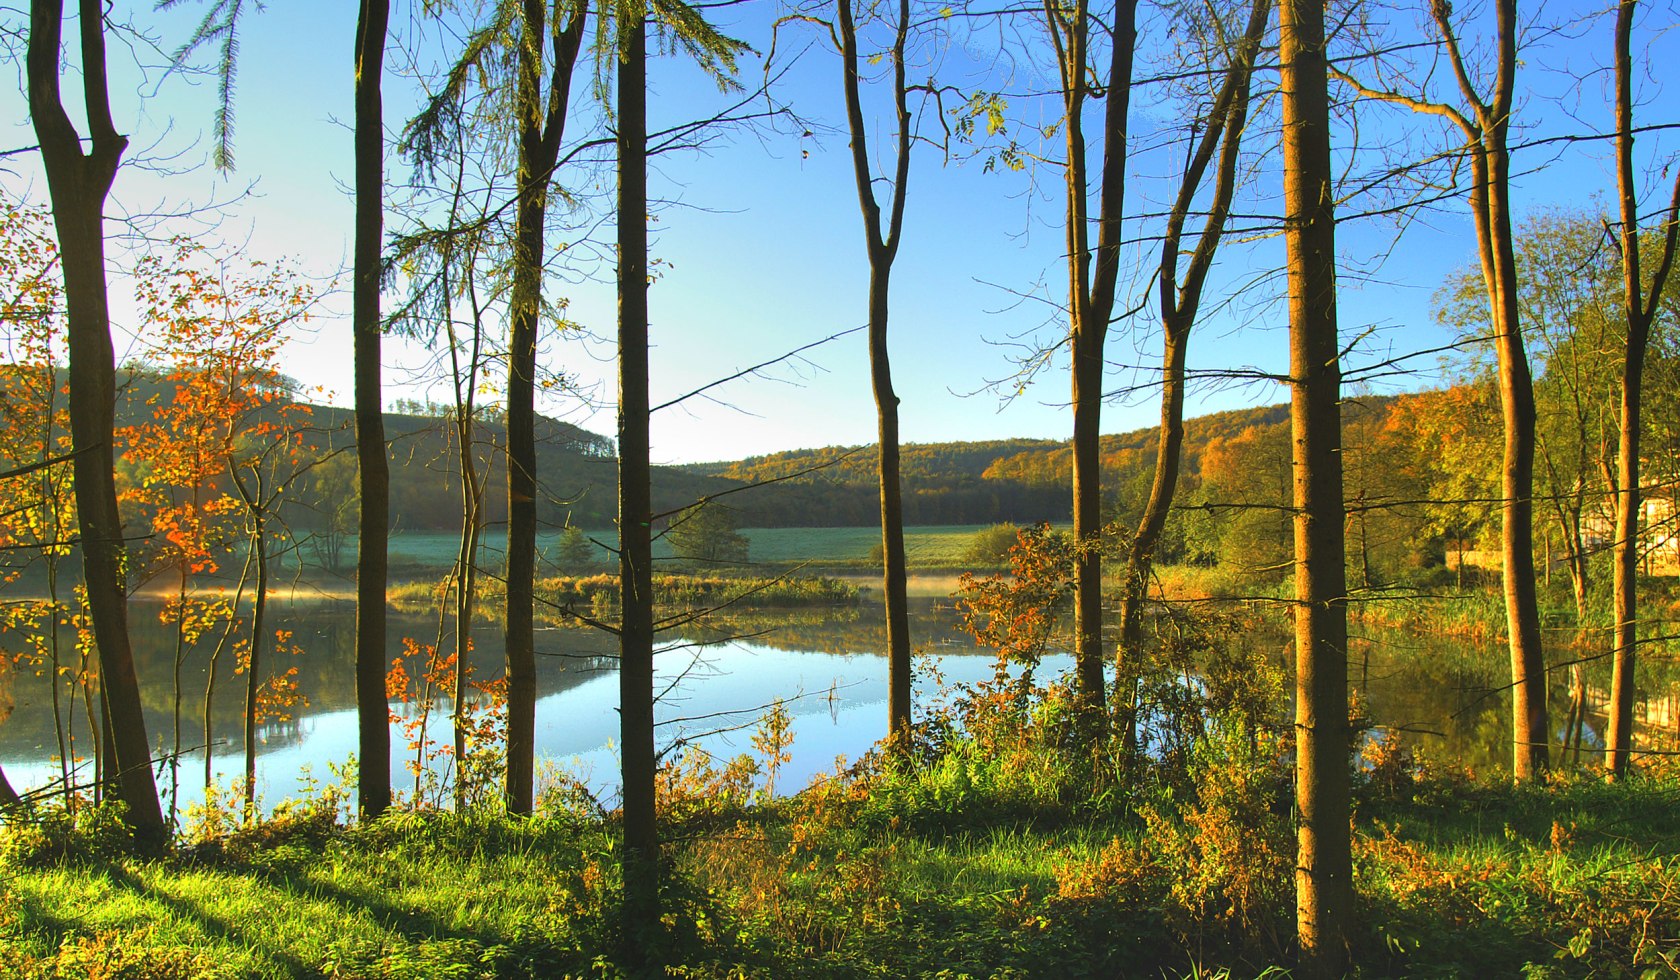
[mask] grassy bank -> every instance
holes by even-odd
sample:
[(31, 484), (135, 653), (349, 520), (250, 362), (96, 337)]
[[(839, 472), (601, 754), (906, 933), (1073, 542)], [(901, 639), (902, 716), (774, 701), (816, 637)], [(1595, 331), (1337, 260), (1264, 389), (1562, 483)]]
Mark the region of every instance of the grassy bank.
[[(918, 776), (834, 780), (793, 799), (768, 804), (717, 772), (665, 780), (669, 875), (665, 921), (635, 939), (663, 947), (677, 977), (908, 977), (1255, 976), (1288, 961), (1293, 909), (1286, 878), (1261, 877), (1270, 847), (1289, 838), (1233, 837), (1211, 808), (1175, 807), (1149, 795), (1048, 809), (980, 799), (997, 788), (954, 784), (944, 766)], [(622, 975), (613, 828), (555, 798), (539, 819), (400, 813), (368, 826), (339, 827), (329, 807), (297, 810), (252, 830), (153, 859), (128, 857), (109, 822), (76, 835), (10, 830), (0, 894), (0, 977), (489, 977)], [(1680, 783), (1656, 776), (1613, 787), (1586, 780), (1523, 788), (1440, 776), (1364, 787), (1356, 842), (1357, 926), (1353, 952), (1360, 976), (1670, 976), (1680, 962)]]
[[(675, 574), (654, 576), (656, 607), (663, 613), (724, 607), (741, 610), (782, 609), (855, 605), (860, 599), (859, 589), (855, 585), (820, 576), (759, 577)], [(609, 614), (618, 603), (619, 582), (616, 576), (601, 574), (588, 576), (558, 576), (539, 579), (534, 583), (539, 617), (556, 621), (570, 620), (569, 611), (591, 616)], [(423, 612), (436, 609), (443, 598), (441, 582), (409, 582), (393, 585), (387, 593), (390, 606), (401, 611)], [(505, 594), (500, 582), (480, 578), (478, 614), (488, 619), (499, 615)]]

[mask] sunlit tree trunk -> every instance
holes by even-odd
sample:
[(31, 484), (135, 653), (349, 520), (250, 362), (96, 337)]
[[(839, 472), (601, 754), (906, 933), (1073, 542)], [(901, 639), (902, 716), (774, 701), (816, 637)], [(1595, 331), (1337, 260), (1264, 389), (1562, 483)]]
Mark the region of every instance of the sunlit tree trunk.
[(355, 410), (360, 499), (357, 571), (356, 680), (358, 715), (358, 794), (363, 819), (379, 817), (391, 803), (389, 710), (385, 688), (389, 513), (389, 466), (384, 434), (381, 373), (380, 264), (383, 230), (383, 154), (382, 73), (390, 0), (363, 0), (358, 23), (355, 84), (355, 219), (353, 313)]
[(128, 631), (125, 579), (127, 558), (115, 488), (114, 463), (115, 359), (111, 336), (105, 267), (103, 209), (128, 141), (115, 130), (110, 108), (104, 33), (104, 6), (96, 0), (80, 0), (78, 22), (83, 108), (90, 132), (87, 150), (61, 99), (60, 80), (64, 12), (62, 0), (34, 0), (31, 5), (26, 69), (30, 114), (46, 172), (65, 286), (70, 386), (69, 416), (75, 456), (73, 466), (85, 584), (104, 688), (116, 779), (133, 828), (141, 837), (160, 839), (165, 833)]
[[(1533, 483), (1536, 413), (1531, 374), (1520, 328), (1507, 142), (1516, 60), (1516, 0), (1498, 0), (1499, 71), (1494, 100), (1490, 105), (1476, 99), (1476, 145), (1472, 151), (1473, 188), (1470, 201), (1475, 214), (1483, 270), (1488, 289), (1498, 365), (1497, 375), (1505, 437), (1502, 470), (1502, 537), (1503, 583), (1512, 671), (1513, 773), (1520, 779), (1532, 778), (1548, 766), (1550, 735), (1547, 722), (1546, 681), (1538, 608), (1533, 535)], [(1443, 34), (1451, 38), (1450, 27), (1442, 26)], [(1468, 99), (1471, 95), (1467, 80), (1463, 84)], [(1438, 14), (1444, 26), (1446, 13)]]
[(1620, 402), (1613, 585), (1615, 636), (1606, 765), (1614, 779), (1626, 776), (1631, 761), (1637, 633), (1636, 578), (1640, 538), (1641, 486), (1640, 443), (1642, 379), (1651, 326), (1670, 271), (1680, 232), (1680, 180), (1677, 176), (1658, 264), (1648, 286), (1642, 280), (1637, 186), (1634, 177), (1630, 37), (1637, 0), (1621, 0), (1615, 30), (1616, 132), (1618, 195), (1624, 288), (1624, 307), (1627, 325)]
[(1502, 472), (1502, 576), (1512, 674), (1513, 772), (1519, 779), (1529, 779), (1546, 768), (1549, 756), (1545, 666), (1542, 653), (1534, 554), (1532, 493), (1536, 439), (1536, 410), (1530, 369), (1520, 325), (1509, 178), (1508, 135), (1513, 103), (1518, 25), (1516, 0), (1493, 0), (1497, 23), (1494, 93), (1490, 99), (1477, 93), (1452, 23), (1452, 4), (1435, 2), (1429, 8), (1465, 109), (1364, 85), (1338, 69), (1330, 70), (1362, 95), (1447, 119), (1465, 135), (1462, 152), (1470, 164), (1472, 183), (1469, 195), (1492, 327), (1504, 437)]
[(1337, 328), (1334, 224), (1323, 0), (1282, 0), (1280, 46), (1282, 67), (1286, 233), (1290, 303), (1291, 413), (1296, 603), (1296, 796), (1298, 812), (1297, 923), (1302, 973), (1313, 978), (1341, 977), (1345, 970), (1352, 904), (1346, 602), (1343, 479), (1340, 449), (1340, 373)]

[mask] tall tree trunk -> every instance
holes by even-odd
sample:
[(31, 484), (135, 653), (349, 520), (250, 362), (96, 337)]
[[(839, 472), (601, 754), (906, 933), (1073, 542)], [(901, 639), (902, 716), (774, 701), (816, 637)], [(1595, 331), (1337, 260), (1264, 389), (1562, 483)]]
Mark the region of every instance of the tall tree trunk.
[(382, 413), (380, 283), (380, 255), (383, 233), (383, 147), (382, 80), (384, 51), (389, 19), (389, 0), (362, 0), (356, 41), (355, 110), (355, 175), (356, 195), (353, 306), (355, 412), (360, 496), (357, 570), (356, 687), (358, 713), (358, 795), (362, 819), (375, 819), (391, 805), (389, 708), (385, 688), (389, 513), (389, 469)]
[(857, 34), (850, 0), (836, 0), (843, 67), (843, 82), (854, 176), (864, 223), (870, 274), (868, 298), (868, 342), (872, 387), (878, 413), (879, 489), (883, 551), (883, 584), (888, 645), (889, 683), (889, 744), (896, 754), (908, 750), (912, 710), (912, 685), (907, 593), (907, 575), (901, 491), (898, 398), (893, 388), (888, 343), (890, 278), (901, 237), (911, 146), (910, 116), (907, 104), (905, 50), (910, 21), (909, 0), (900, 0), (895, 41), (891, 53), (894, 64), (895, 151), (890, 212), (883, 229), (882, 210), (875, 193), (860, 95)]
[(1291, 413), (1296, 601), (1296, 795), (1298, 811), (1297, 922), (1302, 971), (1307, 977), (1339, 977), (1345, 972), (1352, 903), (1350, 819), (1350, 743), (1347, 694), (1347, 643), (1343, 479), (1340, 449), (1340, 375), (1337, 329), (1334, 223), (1323, 0), (1283, 0), (1280, 8), (1287, 250), (1290, 297)]
[(618, 76), (618, 184), (619, 404), (618, 421), (621, 620), (620, 631), (620, 695), (624, 846), (622, 864), (624, 899), (621, 933), (629, 954), (638, 959), (649, 954), (642, 941), (659, 924), (658, 867), (659, 846), (655, 815), (655, 755), (653, 685), (653, 594), (651, 561), (650, 412), (648, 364), (646, 22), (638, 15), (623, 27), (624, 42)]
[(1473, 180), (1469, 196), (1492, 326), (1504, 436), (1502, 471), (1502, 546), (1503, 586), (1512, 669), (1513, 773), (1522, 780), (1546, 769), (1549, 756), (1545, 671), (1539, 623), (1533, 532), (1533, 484), (1536, 410), (1530, 370), (1521, 333), (1509, 181), (1508, 133), (1513, 104), (1517, 30), (1516, 0), (1494, 0), (1498, 29), (1495, 86), (1490, 100), (1477, 93), (1451, 21), (1451, 3), (1433, 3), (1428, 10), (1440, 34), (1465, 109), (1368, 87), (1333, 67), (1337, 77), (1363, 95), (1448, 119), (1462, 131)]
[(1680, 234), (1680, 176), (1676, 180), (1673, 198), (1667, 216), (1664, 244), (1647, 293), (1642, 280), (1637, 186), (1634, 178), (1630, 35), (1637, 0), (1620, 0), (1615, 33), (1616, 144), (1625, 312), (1627, 330), (1619, 412), (1620, 433), (1618, 451), (1614, 585), (1615, 636), (1606, 765), (1614, 779), (1626, 776), (1631, 761), (1637, 633), (1636, 575), (1639, 549), (1641, 388), (1644, 364), (1652, 322), (1669, 275)]
[(1533, 534), (1533, 479), (1536, 411), (1531, 376), (1518, 318), (1504, 121), (1499, 121), (1490, 133), (1490, 147), (1483, 166), (1477, 167), (1479, 181), (1485, 174), (1479, 223), (1485, 229), (1484, 270), (1489, 271), (1498, 368), (1497, 374), (1505, 439), (1502, 469), (1502, 538), (1503, 584), (1512, 670), (1513, 774), (1520, 779), (1530, 779), (1548, 768), (1550, 737), (1547, 724), (1546, 677), (1539, 620)]
[[(1538, 609), (1533, 534), (1533, 481), (1536, 413), (1531, 374), (1520, 328), (1507, 142), (1516, 60), (1516, 0), (1498, 0), (1499, 49), (1496, 93), (1491, 104), (1475, 98), (1461, 71), (1461, 87), (1476, 109), (1477, 124), (1469, 133), (1476, 145), (1472, 149), (1473, 186), (1470, 200), (1476, 219), (1482, 267), (1488, 291), (1498, 365), (1497, 375), (1504, 432), (1502, 528), (1503, 584), (1512, 670), (1513, 772), (1518, 779), (1530, 779), (1548, 767), (1550, 738), (1547, 721), (1546, 682)], [(1444, 36), (1452, 37), (1444, 4), (1435, 9)]]
[(1066, 202), (1073, 427), (1072, 453), (1073, 532), (1078, 551), (1075, 581), (1075, 670), (1080, 709), (1087, 734), (1094, 739), (1101, 733), (1105, 705), (1102, 612), (1100, 425), (1105, 339), (1112, 312), (1117, 277), (1127, 151), (1126, 141), (1132, 65), (1136, 39), (1136, 0), (1116, 0), (1103, 130), (1103, 152), (1097, 216), (1098, 240), (1094, 253), (1089, 246), (1089, 182), (1083, 108), (1091, 93), (1088, 59), (1090, 18), (1086, 0), (1078, 0), (1070, 12), (1045, 3), (1047, 22), (1058, 55), (1067, 144)]
[[(1149, 497), (1128, 551), (1120, 605), (1121, 647), (1117, 675), (1125, 690), (1117, 693), (1120, 733), (1129, 757), (1135, 757), (1138, 745), (1137, 690), (1144, 657), (1142, 611), (1154, 559), (1174, 497), (1181, 467), (1185, 376), (1189, 335), (1197, 316), (1202, 291), (1218, 247), (1234, 192), (1241, 139), (1246, 123), (1253, 67), (1269, 17), (1271, 0), (1254, 0), (1246, 32), (1231, 55), (1222, 89), (1207, 119), (1208, 124), (1182, 180), (1162, 244), (1159, 279), (1164, 345), (1162, 364), (1162, 400), (1155, 466)], [(1179, 280), (1178, 266), (1184, 227), (1191, 205), (1217, 150), (1219, 157), (1212, 205), (1182, 285)]]
[(103, 207), (127, 144), (112, 122), (105, 53), (103, 5), (95, 0), (80, 0), (78, 27), (84, 110), (91, 134), (87, 151), (63, 104), (60, 89), (60, 53), (64, 19), (63, 0), (34, 0), (31, 9), (26, 68), (31, 117), (46, 172), (65, 283), (70, 384), (69, 415), (75, 457), (73, 464), (85, 583), (107, 704), (116, 779), (136, 835), (159, 840), (165, 833), (128, 631), (125, 579), (126, 551), (116, 497), (114, 467), (115, 360), (110, 331), (103, 234)]
[(533, 624), (537, 490), (534, 399), (537, 331), (540, 318), (547, 198), (563, 134), (571, 81), (588, 9), (582, 5), (562, 26), (552, 24), (556, 62), (545, 108), (541, 83), (547, 27), (545, 0), (523, 0), (524, 19), (518, 78), (519, 132), (519, 195), (516, 216), (507, 418), (509, 503), (506, 586), (505, 667), (508, 689), (506, 800), (510, 813), (528, 814), (533, 806), (536, 681)]

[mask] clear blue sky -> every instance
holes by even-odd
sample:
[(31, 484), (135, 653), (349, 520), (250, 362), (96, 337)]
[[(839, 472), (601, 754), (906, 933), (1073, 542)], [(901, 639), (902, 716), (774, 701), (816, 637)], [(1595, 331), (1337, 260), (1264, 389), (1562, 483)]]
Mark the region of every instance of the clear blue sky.
[[(655, 194), (673, 202), (659, 212), (654, 252), (669, 265), (652, 291), (654, 400), (660, 401), (776, 354), (862, 323), (867, 269), (842, 120), (837, 56), (814, 43), (781, 83), (776, 97), (812, 122), (812, 138), (791, 129), (722, 137), (703, 153), (675, 153), (654, 163)], [(213, 230), (187, 217), (162, 222), (260, 257), (293, 256), (325, 278), (344, 266), (349, 253), (352, 3), (300, 0), (271, 6), (245, 24), (237, 98), (236, 173), (222, 178), (204, 166), (214, 86), (209, 80), (122, 68), (115, 109), (141, 155), (164, 157), (154, 168), (127, 167), (119, 178), (112, 215), (166, 212), (231, 197), (254, 181), (252, 194), (231, 204)], [(1006, 406), (986, 384), (1012, 374), (1011, 339), (1053, 340), (1059, 332), (1051, 306), (1065, 295), (1057, 174), (985, 173), (977, 161), (948, 166), (924, 146), (912, 174), (903, 250), (894, 273), (892, 350), (906, 441), (1065, 436), (1070, 428), (1064, 358)], [(721, 459), (807, 446), (872, 442), (875, 427), (863, 336), (858, 333), (807, 354), (805, 361), (658, 414), (653, 442), (658, 463)], [(1445, 275), (1473, 260), (1468, 217), (1461, 202), (1451, 202), (1409, 223), (1402, 238), (1384, 219), (1349, 221), (1338, 228), (1344, 254), (1341, 324), (1349, 340), (1373, 327), (1363, 358), (1436, 346), (1449, 339), (1429, 318), (1430, 297)], [(1530, 137), (1610, 127), (1607, 80), (1590, 74), (1607, 62), (1611, 17), (1581, 20), (1577, 38), (1554, 36), (1526, 54), (1519, 85), (1532, 91), (1520, 108)], [(615, 311), (608, 266), (591, 281), (553, 281), (550, 296), (570, 299), (569, 315), (600, 340), (549, 338), (548, 365), (576, 377), (586, 397), (552, 396), (539, 409), (609, 435), (614, 431), (611, 349)], [(1201, 323), (1193, 343), (1192, 367), (1283, 369), (1286, 331), (1278, 277)], [(1589, 205), (1613, 187), (1607, 143), (1525, 150), (1519, 158), (1521, 207)], [(350, 377), (347, 277), (289, 354), (288, 372), (349, 402)], [(714, 86), (675, 56), (655, 64), (651, 107), (655, 128), (704, 114), (721, 103)], [(1124, 367), (1158, 359), (1154, 314), (1148, 311), (1112, 331), (1110, 388), (1149, 379)], [(1641, 40), (1645, 124), (1674, 122), (1674, 102), (1660, 91), (1678, 42), (1647, 28)], [(1207, 301), (1283, 262), (1280, 237), (1230, 247)], [(202, 8), (190, 5), (173, 15), (140, 13), (163, 51), (113, 44), (115, 62), (158, 64), (189, 30)], [(1128, 193), (1133, 214), (1160, 207), (1179, 156), (1158, 151), (1138, 153)], [(427, 396), (415, 372), (431, 353), (395, 340), (388, 345), (389, 398)], [(726, 29), (766, 53), (774, 6), (761, 2), (726, 11)], [(1287, 397), (1276, 385), (1227, 386), (1200, 394), (1191, 411), (1273, 402)], [(33, 143), (20, 86), (0, 96), (1, 149)], [(1158, 411), (1147, 389), (1106, 409), (1105, 432), (1151, 425)], [(942, 80), (965, 86), (996, 76), (970, 58), (984, 50), (979, 39), (945, 58)], [(1171, 122), (1145, 93), (1133, 104), (1133, 141), (1156, 144)], [(1276, 148), (1257, 161), (1249, 209), (1277, 211)], [(1414, 123), (1396, 110), (1365, 108), (1360, 133), (1368, 141), (1388, 139)], [(0, 179), (10, 191), (45, 201), (35, 162), (14, 156)], [(387, 121), (398, 126), (416, 104), (413, 81), (395, 76), (387, 84)], [(1141, 39), (1154, 67), (1164, 66), (1164, 22), (1150, 14)], [(610, 193), (611, 173), (561, 177), (578, 189)], [(399, 2), (394, 27), (402, 37), (415, 37), (417, 15)], [(1655, 160), (1680, 142), (1653, 134), (1640, 145)], [(1127, 269), (1152, 266), (1153, 246), (1128, 250)], [(1030, 71), (1021, 68), (1006, 83), (1015, 90), (1043, 86)], [(741, 61), (746, 85), (762, 76), (761, 56)], [(1142, 275), (1122, 287), (1122, 307), (1146, 287)], [(1018, 98), (1011, 109), (1028, 116), (1050, 111)], [(1667, 23), (1672, 11), (1652, 9), (1646, 27)], [(586, 104), (573, 127), (579, 131), (598, 115)], [(1381, 390), (1431, 383), (1422, 377), (1392, 382)], [(1551, 4), (1545, 17), (1568, 16), (1569, 4)], [(880, 108), (885, 92), (865, 93)], [(610, 242), (610, 224), (594, 232)]]

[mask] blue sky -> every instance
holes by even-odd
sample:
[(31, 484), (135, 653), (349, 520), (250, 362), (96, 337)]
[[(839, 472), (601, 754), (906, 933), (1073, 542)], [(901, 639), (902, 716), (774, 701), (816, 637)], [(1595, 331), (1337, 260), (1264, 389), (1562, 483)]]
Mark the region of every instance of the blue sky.
[[(654, 163), (654, 193), (669, 202), (658, 214), (653, 252), (668, 265), (651, 291), (655, 403), (782, 352), (863, 323), (867, 269), (846, 140), (832, 129), (842, 123), (837, 56), (813, 43), (780, 83), (776, 97), (810, 122), (810, 138), (802, 125), (722, 136), (703, 152), (672, 154)], [(161, 222), (255, 257), (291, 256), (324, 278), (341, 268), (350, 252), (350, 97), (354, 3), (302, 0), (271, 5), (246, 24), (238, 85), (237, 172), (224, 178), (205, 167), (213, 88), (209, 80), (122, 68), (115, 112), (139, 148), (153, 146), (169, 172), (130, 166), (119, 176), (112, 215), (167, 212), (239, 195), (211, 229), (192, 217)], [(1057, 173), (986, 172), (977, 160), (948, 165), (924, 147), (912, 173), (903, 249), (894, 272), (892, 352), (906, 441), (1066, 436), (1070, 428), (1065, 360), (1059, 361), (1007, 402), (987, 385), (1014, 372), (1013, 343), (1053, 342), (1058, 333), (1053, 306), (1065, 293)], [(875, 424), (863, 336), (855, 333), (757, 379), (740, 381), (655, 417), (654, 453), (658, 463), (722, 459), (805, 446), (872, 442)], [(1450, 202), (1410, 222), (1400, 238), (1388, 219), (1349, 220), (1340, 225), (1342, 328), (1348, 339), (1364, 335), (1365, 358), (1437, 346), (1450, 338), (1430, 318), (1430, 296), (1448, 273), (1473, 259), (1469, 220), (1461, 202)], [(1605, 82), (1590, 73), (1606, 61), (1611, 19), (1603, 16), (1527, 52), (1518, 85), (1531, 90), (1520, 111), (1531, 137), (1610, 126)], [(544, 358), (578, 383), (579, 393), (551, 395), (539, 409), (609, 435), (613, 429), (611, 268), (556, 277), (549, 294), (570, 300), (568, 315), (595, 337), (548, 338)], [(1286, 338), (1280, 279), (1272, 277), (1198, 325), (1192, 367), (1283, 369)], [(1519, 207), (1589, 206), (1612, 188), (1608, 146), (1581, 144), (1528, 150), (1519, 157)], [(347, 289), (330, 297), (288, 356), (288, 372), (348, 403), (350, 371)], [(715, 85), (674, 56), (655, 63), (651, 109), (655, 127), (710, 113), (721, 102)], [(1159, 358), (1153, 314), (1146, 313), (1112, 330), (1110, 388), (1149, 380), (1126, 366)], [(1205, 305), (1282, 263), (1281, 238), (1265, 237), (1229, 247)], [(977, 38), (944, 57), (940, 77), (951, 84), (1043, 88), (1028, 68), (1001, 82)], [(1139, 150), (1128, 190), (1130, 212), (1150, 211), (1170, 192), (1175, 150)], [(390, 397), (447, 398), (445, 385), (428, 388), (423, 368), (433, 352), (394, 340), (388, 346)], [(1655, 47), (1635, 42), (1647, 72), (1642, 123), (1673, 122), (1673, 104), (1659, 89), (1676, 43), (1664, 32)], [(1198, 394), (1192, 412), (1283, 400), (1278, 386), (1222, 386)], [(726, 29), (765, 53), (774, 6), (751, 3), (727, 12)], [(1151, 425), (1159, 410), (1147, 386), (1105, 410), (1105, 432)], [(1139, 147), (1162, 143), (1173, 121), (1146, 92), (1135, 99), (1131, 135)], [(0, 94), (1, 148), (31, 144), (21, 87)], [(1258, 158), (1247, 207), (1276, 211), (1276, 149)], [(1397, 111), (1368, 107), (1359, 130), (1366, 141), (1394, 138), (1417, 123)], [(140, 14), (165, 52), (185, 36), (201, 7), (168, 15)], [(10, 192), (45, 199), (32, 160), (13, 157), (1, 178)], [(417, 103), (414, 81), (394, 76), (387, 83), (387, 120), (395, 128)], [(1149, 16), (1141, 40), (1154, 66), (1172, 63), (1163, 20)], [(563, 174), (578, 190), (611, 193), (611, 172)], [(415, 16), (401, 3), (393, 26), (405, 39), (418, 36)], [(1655, 134), (1640, 143), (1648, 159), (1663, 159), (1673, 141)], [(1153, 248), (1133, 246), (1124, 263), (1133, 271), (1153, 264)], [(742, 58), (742, 79), (751, 86), (763, 73), (760, 54)], [(1038, 118), (1050, 108), (1016, 97), (1011, 115)], [(573, 123), (574, 132), (594, 124), (598, 112), (586, 103)], [(1142, 275), (1122, 287), (1122, 307), (1146, 287)], [(1391, 382), (1378, 390), (1432, 383), (1427, 375)], [(1551, 4), (1543, 14), (1568, 19), (1569, 4)], [(1652, 28), (1673, 14), (1654, 9), (1645, 15)], [(112, 46), (116, 63), (133, 62), (126, 46)], [(883, 107), (884, 91), (864, 96)]]

